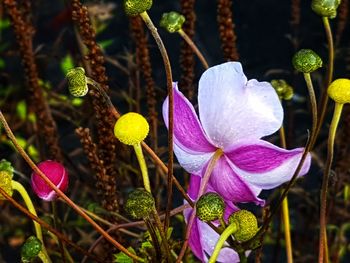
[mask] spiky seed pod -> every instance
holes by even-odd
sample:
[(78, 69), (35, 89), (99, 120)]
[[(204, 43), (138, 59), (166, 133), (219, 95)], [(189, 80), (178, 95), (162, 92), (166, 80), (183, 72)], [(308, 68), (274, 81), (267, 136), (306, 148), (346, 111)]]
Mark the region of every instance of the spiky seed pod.
[(240, 210), (230, 215), (229, 220), (229, 224), (235, 223), (237, 226), (237, 231), (233, 234), (236, 240), (240, 242), (244, 242), (252, 238), (257, 233), (258, 229), (258, 223), (256, 218), (254, 214), (247, 210)]
[(125, 13), (129, 16), (136, 16), (148, 10), (152, 7), (153, 1), (151, 0), (124, 0), (123, 5), (124, 3), (124, 7)]
[(85, 96), (88, 92), (87, 78), (86, 77), (84, 68), (80, 67), (76, 67), (76, 68), (71, 69), (67, 72), (66, 77), (68, 85), (69, 90), (72, 95), (76, 97), (81, 97)]
[(221, 196), (216, 193), (210, 192), (208, 192), (200, 197), (198, 201), (196, 203), (196, 213), (198, 218), (202, 221), (207, 222), (219, 219), (223, 215), (225, 208), (225, 204)]
[(316, 70), (321, 67), (322, 67), (322, 60), (313, 50), (307, 49), (300, 49), (293, 57), (292, 62), (295, 69), (303, 73), (310, 73)]
[(178, 32), (182, 27), (186, 19), (185, 18), (182, 14), (181, 14), (177, 12), (173, 11), (168, 13), (163, 13), (162, 17), (160, 21), (160, 26), (164, 28), (170, 33)]
[[(2, 188), (8, 195), (12, 196), (13, 192), (12, 183), (12, 175), (8, 171), (2, 170), (4, 171), (0, 171), (0, 188)], [(0, 196), (0, 200), (6, 200), (6, 199), (1, 193)]]
[(155, 205), (155, 201), (151, 193), (147, 191), (144, 189), (140, 188), (133, 191), (129, 194), (124, 207), (125, 210), (130, 217), (136, 220), (145, 218), (149, 216)]
[(21, 256), (22, 262), (30, 262), (37, 257), (40, 252), (42, 248), (42, 244), (40, 240), (36, 237), (34, 236), (30, 236), (23, 245), (21, 249)]
[(350, 103), (350, 81), (349, 79), (341, 78), (342, 79), (337, 79), (332, 82), (328, 88), (327, 92), (330, 98), (331, 98), (336, 102), (340, 104)]
[(314, 12), (319, 15), (323, 17), (335, 18), (337, 14), (337, 9), (341, 2), (341, 0), (312, 0), (311, 7)]
[(149, 125), (146, 119), (141, 115), (137, 113), (133, 112), (129, 112), (129, 113), (122, 115), (117, 121), (114, 127), (114, 131), (115, 137), (123, 143), (127, 145), (135, 145), (143, 141), (147, 136), (149, 132)]
[(281, 100), (291, 100), (294, 94), (293, 88), (284, 80), (282, 79), (271, 80), (271, 84), (275, 90)]

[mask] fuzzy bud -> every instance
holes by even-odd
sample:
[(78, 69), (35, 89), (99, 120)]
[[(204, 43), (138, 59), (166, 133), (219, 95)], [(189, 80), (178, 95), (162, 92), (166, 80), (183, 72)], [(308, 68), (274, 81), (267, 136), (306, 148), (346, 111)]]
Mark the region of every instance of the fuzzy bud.
[(142, 142), (147, 136), (149, 132), (149, 125), (146, 119), (142, 115), (133, 112), (129, 112), (121, 116), (117, 121), (114, 127), (114, 134), (117, 139), (123, 143), (127, 145), (135, 145)]
[(284, 80), (283, 79), (280, 79), (276, 80), (271, 80), (271, 84), (275, 90), (281, 100), (291, 100), (294, 94), (293, 88)]
[(208, 192), (200, 197), (198, 201), (196, 203), (196, 213), (198, 218), (202, 221), (207, 222), (211, 221), (216, 220), (222, 217), (223, 214), (225, 209), (225, 204), (221, 196), (216, 193), (210, 192)]
[(0, 162), (0, 171), (4, 171), (8, 172), (11, 176), (12, 179), (13, 176), (14, 169), (11, 163), (4, 159), (3, 158)]
[(327, 92), (330, 98), (331, 98), (337, 103), (341, 104), (350, 103), (350, 80), (348, 79), (342, 78), (333, 81), (328, 88)]
[(129, 16), (136, 16), (148, 10), (152, 7), (153, 1), (151, 0), (124, 0), (123, 5), (124, 3), (124, 7), (125, 13)]
[(310, 73), (316, 70), (321, 67), (322, 67), (322, 59), (313, 51), (309, 49), (300, 49), (293, 57), (292, 62), (295, 69), (303, 73)]
[(135, 220), (142, 219), (149, 216), (155, 205), (155, 201), (151, 193), (147, 191), (144, 189), (140, 188), (133, 191), (129, 194), (125, 204), (124, 208), (128, 215)]
[(258, 230), (258, 225), (257, 220), (254, 214), (247, 210), (240, 210), (230, 215), (229, 220), (229, 224), (235, 223), (237, 226), (237, 231), (233, 234), (236, 240), (240, 242), (244, 242), (254, 237)]
[(21, 256), (22, 262), (30, 262), (37, 257), (42, 249), (42, 244), (40, 240), (36, 237), (34, 236), (30, 236), (23, 245), (21, 249)]
[[(12, 196), (13, 192), (12, 183), (12, 175), (7, 171), (4, 170), (0, 171), (0, 188), (2, 188), (8, 195)], [(6, 200), (6, 199), (0, 192), (0, 200)]]
[(67, 72), (66, 77), (68, 85), (69, 91), (73, 96), (77, 97), (81, 97), (85, 96), (88, 92), (87, 78), (86, 77), (84, 68), (80, 67), (76, 67), (76, 68), (71, 69)]
[[(51, 160), (47, 160), (42, 162), (37, 165), (40, 170), (47, 176), (50, 181), (58, 187), (61, 191), (65, 192), (68, 187), (68, 174), (64, 166), (57, 162)], [(49, 187), (46, 183), (37, 173), (33, 172), (31, 176), (31, 182), (32, 188), (38, 197), (46, 201), (52, 201), (58, 197), (55, 191)]]
[(172, 11), (173, 12), (165, 13), (163, 14), (161, 19), (160, 22), (160, 26), (166, 29), (168, 32), (173, 33), (178, 31), (183, 28), (182, 27), (182, 26), (185, 21), (186, 20), (184, 16), (176, 12)]
[(341, 0), (312, 0), (311, 7), (314, 12), (319, 15), (323, 17), (335, 18), (337, 14), (337, 9), (341, 2)]

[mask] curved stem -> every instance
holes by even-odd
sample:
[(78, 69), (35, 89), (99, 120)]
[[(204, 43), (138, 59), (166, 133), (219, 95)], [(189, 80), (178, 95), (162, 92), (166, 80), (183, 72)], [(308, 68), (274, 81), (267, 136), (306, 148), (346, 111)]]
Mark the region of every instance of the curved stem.
[(319, 110), (319, 122), (318, 122), (314, 140), (312, 143), (312, 147), (313, 146), (320, 131), (323, 122), (325, 117), (327, 106), (328, 101), (327, 88), (330, 84), (331, 83), (333, 78), (334, 62), (334, 46), (332, 32), (329, 21), (328, 17), (323, 17), (322, 19), (327, 39), (328, 47), (328, 64), (326, 80), (326, 86), (322, 93), (321, 100), (321, 104)]
[[(21, 196), (24, 201), (25, 204), (29, 211), (36, 216), (37, 216), (37, 214), (34, 206), (31, 199), (28, 194), (28, 193), (22, 184), (14, 180), (12, 180), (11, 184), (13, 189), (17, 191)], [(41, 241), (42, 245), (43, 258), (45, 255), (47, 262), (51, 262), (51, 261), (46, 250), (43, 238), (43, 236), (41, 227), (42, 226), (33, 220), (36, 236), (36, 237)]]
[(117, 248), (123, 252), (130, 257), (138, 261), (144, 262), (144, 259), (141, 258), (127, 250), (127, 249), (118, 242), (104, 230), (93, 220), (82, 210), (54, 184), (50, 181), (47, 177), (35, 164), (23, 149), (18, 143), (16, 138), (14, 135), (1, 111), (0, 112), (0, 121), (3, 125), (7, 135), (12, 142), (19, 153), (25, 160), (34, 172), (38, 174), (45, 182), (52, 189), (71, 207), (81, 216), (88, 222), (112, 244)]
[(319, 257), (318, 262), (323, 263), (325, 259), (327, 261), (329, 260), (324, 257), (324, 253), (327, 246), (326, 239), (327, 241), (326, 222), (327, 196), (328, 190), (328, 182), (332, 164), (334, 152), (334, 142), (337, 128), (340, 118), (342, 112), (343, 104), (336, 103), (331, 124), (329, 130), (328, 142), (327, 153), (327, 157), (322, 184), (321, 192), (320, 217), (320, 222), (319, 245)]
[(186, 42), (197, 56), (206, 70), (207, 68), (208, 70), (209, 66), (206, 60), (203, 55), (192, 40), (181, 28), (178, 32), (181, 36)]
[(150, 181), (149, 178), (148, 171), (140, 143), (133, 145), (133, 146), (138, 160), (141, 171), (142, 176), (145, 189), (149, 192), (151, 193)]
[(43, 263), (50, 263), (51, 261), (48, 257), (43, 250), (41, 250), (38, 255), (38, 256)]
[(238, 230), (236, 223), (232, 223), (223, 231), (218, 240), (216, 244), (212, 254), (208, 262), (209, 263), (215, 263), (224, 244), (227, 239), (228, 238)]
[(169, 103), (168, 114), (168, 118), (169, 122), (168, 127), (168, 166), (167, 189), (167, 198), (166, 215), (164, 223), (164, 228), (166, 233), (169, 225), (170, 212), (172, 204), (172, 197), (173, 191), (172, 186), (173, 178), (172, 180), (173, 170), (173, 163), (174, 159), (173, 152), (173, 140), (174, 126), (173, 119), (174, 105), (173, 84), (171, 67), (169, 58), (166, 50), (161, 38), (158, 33), (157, 29), (148, 15), (146, 11), (140, 14), (140, 15), (143, 20), (150, 31), (157, 44), (159, 50), (162, 56), (166, 74), (167, 86)]
[(308, 90), (310, 98), (311, 109), (312, 115), (312, 119), (311, 138), (311, 144), (312, 146), (313, 142), (316, 138), (316, 130), (318, 121), (317, 110), (317, 105), (316, 98), (312, 81), (310, 73), (304, 73), (304, 78), (307, 85)]

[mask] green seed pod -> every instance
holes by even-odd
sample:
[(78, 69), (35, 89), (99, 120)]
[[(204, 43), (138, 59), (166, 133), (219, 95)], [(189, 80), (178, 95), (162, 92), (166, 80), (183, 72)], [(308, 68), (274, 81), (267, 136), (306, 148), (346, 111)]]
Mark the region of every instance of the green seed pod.
[(229, 220), (229, 224), (235, 223), (237, 226), (237, 231), (233, 234), (236, 240), (240, 242), (244, 242), (252, 238), (257, 233), (258, 229), (258, 224), (255, 215), (247, 210), (240, 210), (230, 215)]
[(208, 192), (200, 197), (198, 201), (196, 203), (196, 213), (198, 218), (202, 221), (207, 222), (219, 219), (223, 215), (225, 208), (225, 204), (221, 196), (216, 193), (210, 192)]
[[(12, 175), (7, 171), (0, 171), (0, 188), (2, 188), (8, 195), (12, 196), (13, 192), (12, 183)], [(6, 200), (6, 199), (1, 193), (0, 196), (0, 200)]]
[(313, 51), (309, 49), (300, 49), (293, 57), (292, 62), (295, 69), (303, 73), (309, 73), (314, 71), (321, 67), (322, 67), (322, 59)]
[(125, 211), (134, 219), (142, 219), (149, 216), (151, 211), (153, 210), (155, 205), (155, 201), (151, 193), (150, 193), (144, 189), (140, 188), (133, 191), (128, 195), (128, 197), (124, 206)]
[(279, 79), (277, 80), (271, 80), (271, 84), (276, 91), (281, 101), (282, 100), (291, 100), (294, 94), (293, 88), (284, 80), (283, 79)]
[(12, 179), (13, 175), (14, 169), (11, 163), (4, 159), (3, 158), (0, 162), (0, 171), (5, 171), (9, 173)]
[(172, 11), (173, 12), (165, 13), (163, 14), (161, 19), (160, 22), (160, 26), (166, 29), (168, 32), (173, 33), (178, 31), (183, 28), (182, 27), (182, 26), (185, 21), (185, 17), (182, 15), (176, 12)]
[(341, 0), (312, 0), (311, 7), (314, 12), (323, 17), (335, 18), (337, 14), (337, 9), (341, 2)]
[(124, 0), (123, 5), (124, 3), (124, 7), (125, 13), (129, 16), (136, 16), (148, 10), (152, 7), (153, 1), (151, 0)]
[(333, 81), (330, 85), (327, 90), (327, 92), (330, 98), (331, 98), (336, 102), (340, 104), (350, 103), (350, 79), (344, 79), (346, 78), (342, 79), (337, 79)]
[(81, 97), (85, 96), (88, 92), (87, 78), (86, 77), (84, 68), (80, 67), (76, 67), (76, 68), (71, 69), (67, 72), (66, 77), (68, 83), (68, 87), (71, 94), (76, 97)]
[(21, 249), (21, 256), (22, 262), (30, 262), (35, 258), (37, 257), (40, 252), (42, 248), (42, 244), (40, 240), (36, 237), (34, 236), (30, 236), (23, 245)]

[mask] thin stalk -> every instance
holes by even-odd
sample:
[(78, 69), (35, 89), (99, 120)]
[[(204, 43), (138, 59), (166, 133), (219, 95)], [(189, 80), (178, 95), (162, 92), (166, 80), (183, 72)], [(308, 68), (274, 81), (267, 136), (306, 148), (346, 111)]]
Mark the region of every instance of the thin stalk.
[(201, 62), (204, 68), (207, 69), (209, 68), (209, 66), (206, 60), (203, 55), (192, 40), (181, 28), (178, 32), (181, 36), (186, 42), (197, 56)]
[(307, 85), (308, 90), (310, 98), (311, 109), (312, 115), (312, 120), (311, 137), (311, 141), (314, 141), (317, 135), (316, 135), (318, 119), (317, 108), (316, 96), (315, 95), (313, 84), (312, 82), (310, 73), (304, 73), (304, 78)]
[(319, 119), (316, 130), (314, 139), (312, 142), (312, 148), (316, 141), (316, 139), (319, 133), (325, 117), (327, 106), (328, 101), (327, 88), (330, 84), (331, 83), (333, 78), (334, 64), (334, 45), (332, 33), (328, 17), (323, 17), (322, 19), (326, 35), (328, 46), (328, 63), (326, 79), (326, 86), (323, 90), (321, 98), (321, 102), (319, 110)]
[(50, 263), (51, 261), (43, 251), (44, 250), (41, 250), (38, 255), (38, 256), (43, 263)]
[[(32, 201), (23, 185), (18, 182), (12, 179), (11, 183), (13, 190), (16, 190), (21, 196), (26, 206), (30, 212), (36, 216), (37, 216), (36, 210), (32, 202)], [(46, 261), (51, 263), (51, 259), (49, 257), (48, 253), (47, 253), (44, 241), (42, 232), (41, 225), (34, 221), (33, 221), (36, 237), (41, 241), (42, 245), (42, 251), (45, 257), (46, 257)]]
[(54, 184), (50, 181), (47, 177), (35, 164), (23, 149), (18, 143), (17, 140), (9, 126), (4, 116), (0, 110), (0, 120), (5, 130), (7, 135), (12, 142), (19, 153), (25, 160), (34, 172), (38, 174), (45, 182), (52, 189), (71, 207), (80, 215), (87, 221), (113, 245), (120, 250), (130, 257), (138, 261), (144, 262), (144, 259), (141, 258), (127, 250), (127, 249), (114, 239), (93, 220), (82, 210)]
[(329, 177), (334, 154), (334, 142), (339, 121), (341, 116), (342, 110), (344, 104), (336, 103), (331, 124), (329, 130), (328, 142), (327, 153), (327, 157), (322, 184), (321, 192), (320, 216), (320, 222), (319, 245), (319, 255), (318, 262), (323, 263), (324, 261), (328, 262), (328, 258), (324, 256), (327, 244), (326, 219), (327, 200), (328, 186)]
[(173, 191), (172, 186), (173, 178), (172, 180), (173, 170), (173, 163), (174, 159), (173, 152), (173, 141), (174, 125), (173, 120), (174, 104), (173, 87), (172, 72), (169, 58), (165, 47), (162, 40), (159, 35), (157, 29), (148, 15), (146, 11), (140, 14), (140, 15), (143, 20), (150, 31), (157, 44), (157, 45), (162, 57), (165, 69), (169, 103), (168, 114), (168, 118), (169, 122), (168, 127), (168, 166), (167, 189), (167, 200), (166, 215), (164, 223), (164, 229), (166, 233), (169, 225), (170, 216), (170, 212), (172, 204), (172, 197)]
[[(205, 191), (211, 175), (216, 163), (220, 158), (224, 152), (220, 149), (218, 149), (211, 158), (207, 168), (204, 175), (203, 175), (198, 193), (197, 199), (201, 197)], [(182, 259), (184, 255), (188, 245), (188, 241), (196, 215), (196, 208), (194, 205), (192, 213), (187, 223), (185, 238), (185, 240), (181, 249), (179, 256), (176, 261), (177, 263), (181, 262)]]
[(219, 238), (216, 244), (212, 254), (208, 262), (209, 263), (214, 263), (216, 262), (220, 252), (225, 243), (228, 238), (238, 230), (236, 223), (231, 223), (222, 233)]
[(141, 171), (142, 176), (144, 185), (145, 190), (151, 193), (151, 188), (150, 183), (147, 166), (146, 164), (140, 143), (133, 145), (135, 151), (139, 164)]

